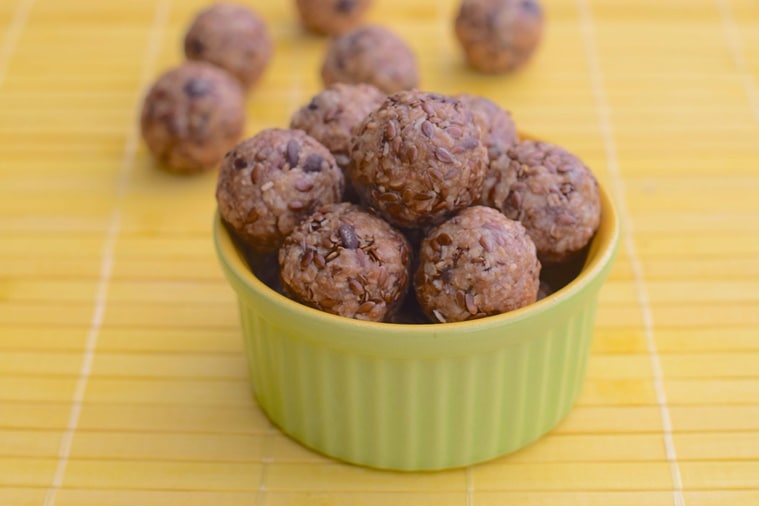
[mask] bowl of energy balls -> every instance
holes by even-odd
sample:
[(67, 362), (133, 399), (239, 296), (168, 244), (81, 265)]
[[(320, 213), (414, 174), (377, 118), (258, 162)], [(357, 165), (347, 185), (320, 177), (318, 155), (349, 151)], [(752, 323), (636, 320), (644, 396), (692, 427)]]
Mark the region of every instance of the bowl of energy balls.
[(580, 158), (560, 146), (519, 135), (510, 114), (486, 98), (469, 95), (450, 96), (411, 89), (385, 95), (370, 85), (335, 84), (326, 87), (292, 115), (290, 128), (269, 128), (239, 143), (226, 154), (219, 171), (214, 239), (222, 270), (237, 294), (253, 392), (262, 409), (280, 429), (306, 446), (345, 462), (393, 470), (434, 470), (466, 466), (515, 451), (550, 431), (568, 414), (583, 385), (599, 291), (611, 268), (619, 244), (619, 221), (612, 200)]

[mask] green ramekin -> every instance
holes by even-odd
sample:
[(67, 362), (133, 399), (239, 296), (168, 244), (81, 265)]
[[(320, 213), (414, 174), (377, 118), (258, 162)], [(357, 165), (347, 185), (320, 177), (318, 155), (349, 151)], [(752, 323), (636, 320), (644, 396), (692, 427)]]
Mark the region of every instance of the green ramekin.
[(568, 414), (583, 385), (590, 348), (599, 291), (611, 268), (619, 245), (619, 219), (610, 197), (601, 187), (602, 219), (580, 275), (566, 286), (535, 304), (508, 313), (467, 322), (419, 325), (366, 322), (331, 315), (302, 305), (277, 293), (254, 276), (217, 215), (213, 231), (219, 262), (237, 296), (253, 393), (262, 409), (281, 430), (309, 448), (346, 462), (377, 468), (412, 471), (454, 468), (485, 461), (518, 450), (551, 430)]

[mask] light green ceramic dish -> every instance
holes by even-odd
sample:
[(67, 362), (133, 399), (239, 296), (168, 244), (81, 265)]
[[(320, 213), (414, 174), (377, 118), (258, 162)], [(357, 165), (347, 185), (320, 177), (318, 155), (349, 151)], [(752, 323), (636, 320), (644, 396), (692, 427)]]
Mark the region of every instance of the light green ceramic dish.
[(273, 291), (253, 275), (219, 219), (215, 218), (214, 235), (219, 261), (238, 298), (253, 394), (262, 408), (277, 426), (297, 441), (324, 454), (352, 463), (394, 470), (436, 470), (464, 466), (492, 459), (516, 450), (543, 436), (568, 414), (583, 385), (593, 331), (598, 292), (610, 270), (619, 244), (619, 219), (608, 194), (602, 189), (602, 221), (580, 275), (563, 289), (530, 306), (509, 313), (468, 322), (420, 325), (363, 322), (331, 315), (299, 304)]

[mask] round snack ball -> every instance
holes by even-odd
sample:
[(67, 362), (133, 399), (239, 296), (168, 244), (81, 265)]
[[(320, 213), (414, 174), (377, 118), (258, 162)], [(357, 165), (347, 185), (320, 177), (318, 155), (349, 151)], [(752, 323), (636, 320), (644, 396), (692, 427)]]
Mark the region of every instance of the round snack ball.
[(314, 96), (309, 103), (295, 112), (291, 119), (290, 128), (303, 130), (320, 142), (332, 152), (339, 166), (345, 170), (350, 160), (349, 155), (350, 143), (354, 130), (368, 114), (380, 106), (387, 97), (375, 87), (368, 84), (351, 84), (335, 83)]
[[(462, 94), (455, 96), (472, 110), (475, 122), (480, 128), (484, 144), (488, 150), (489, 166), (484, 180), (483, 195), (489, 194), (497, 183), (499, 179), (498, 169), (492, 166), (497, 163), (512, 146), (516, 145), (519, 140), (516, 127), (509, 112), (503, 109), (489, 99), (469, 94)], [(477, 202), (487, 205), (485, 199), (481, 197)]]
[(372, 84), (385, 93), (390, 94), (402, 90), (417, 88), (419, 81), (419, 73), (415, 55), (405, 41), (391, 31), (377, 25), (367, 25), (334, 37), (329, 44), (321, 70), (323, 82), (327, 86), (335, 82), (352, 83), (350, 84), (365, 83)]
[(508, 217), (520, 221), (525, 227), (536, 246), (541, 263), (550, 264), (565, 262), (586, 246), (599, 226), (601, 212), (598, 185), (595, 177), (579, 158), (560, 147), (548, 143), (526, 140), (519, 143), (490, 167), (498, 178), (489, 193), (483, 195), (486, 204), (501, 210)]
[(272, 57), (273, 45), (265, 21), (257, 14), (246, 6), (224, 3), (217, 3), (199, 12), (188, 29), (184, 41), (184, 51), (187, 59), (206, 61), (222, 68), (237, 78), (245, 89), (249, 89), (258, 81)]
[(305, 27), (314, 32), (321, 34), (339, 34), (351, 29), (358, 25), (363, 19), (366, 12), (372, 4), (372, 0), (296, 0), (296, 6), (301, 20)]
[(496, 159), (519, 141), (516, 126), (509, 112), (503, 109), (494, 102), (484, 97), (468, 94), (460, 94), (455, 97), (466, 105), (472, 112), (474, 121), (479, 127), (481, 131), (483, 142), (488, 151), (488, 156), (491, 161)]
[(480, 139), (480, 130), (472, 119), (472, 114), (464, 104), (454, 98), (438, 94), (418, 91), (403, 91), (389, 97), (380, 108), (369, 114), (357, 129), (351, 145), (350, 181), (365, 203), (374, 208), (392, 224), (405, 228), (419, 228), (438, 223), (470, 204), (480, 197), (488, 160), (486, 150)]
[(263, 131), (239, 144), (225, 156), (219, 175), (216, 194), (220, 214), (224, 221), (230, 225), (236, 236), (256, 252), (267, 253), (276, 250), (287, 235), (307, 216), (322, 205), (340, 201), (344, 185), (343, 175), (330, 152), (318, 142), (300, 130), (288, 130), (271, 128)]
[(512, 71), (524, 65), (531, 57), (541, 40), (544, 21), (543, 9), (537, 0), (462, 0), (455, 22), (455, 32), (470, 66), (478, 70), (489, 73), (500, 73)]
[(410, 280), (410, 249), (405, 237), (384, 221), (364, 211), (356, 205), (344, 202), (325, 206), (306, 219), (287, 237), (279, 251), (280, 275), (285, 293), (295, 300), (312, 307), (338, 315), (362, 320), (385, 321), (391, 317), (401, 302)]
[(420, 249), (420, 265), (415, 274), (414, 284), (419, 304), (430, 319), (443, 323), (474, 319), (502, 313), (525, 306), (536, 301), (538, 296), (540, 267), (534, 245), (521, 224), (506, 217), (495, 209), (473, 205), (429, 232)]
[(187, 62), (166, 72), (157, 79), (145, 96), (141, 113), (141, 134), (150, 151), (168, 170), (183, 173), (192, 173), (214, 168), (221, 160), (226, 152), (237, 142), (243, 133), (245, 121), (244, 110), (244, 96), (239, 83), (219, 68), (203, 62)]

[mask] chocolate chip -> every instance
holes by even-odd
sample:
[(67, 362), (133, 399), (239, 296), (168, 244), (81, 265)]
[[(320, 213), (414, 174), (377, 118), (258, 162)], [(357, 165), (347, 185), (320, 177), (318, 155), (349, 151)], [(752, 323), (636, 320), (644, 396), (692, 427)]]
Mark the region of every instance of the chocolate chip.
[(338, 0), (335, 7), (338, 12), (344, 13), (348, 13), (352, 11), (356, 6), (356, 0)]
[(187, 95), (193, 98), (201, 97), (207, 95), (211, 91), (213, 87), (212, 83), (208, 80), (200, 78), (191, 78), (184, 84), (183, 90)]
[(240, 170), (245, 169), (248, 165), (246, 160), (243, 158), (238, 157), (234, 159), (233, 165), (235, 169)]
[(298, 164), (299, 156), (299, 144), (296, 140), (291, 140), (287, 142), (286, 150), (286, 154), (287, 160), (291, 168), (296, 166)]
[(443, 232), (439, 234), (438, 234), (436, 238), (438, 243), (442, 245), (448, 245), (452, 244), (452, 239), (447, 233)]
[(307, 158), (303, 166), (303, 172), (320, 172), (323, 160), (323, 159), (319, 154), (311, 153)]
[(197, 56), (205, 51), (205, 45), (199, 40), (195, 38), (189, 38), (186, 42), (185, 47), (188, 54), (192, 56)]
[(355, 249), (359, 246), (359, 242), (357, 237), (353, 226), (346, 224), (341, 224), (338, 230), (340, 237), (342, 243), (344, 247), (351, 250)]

